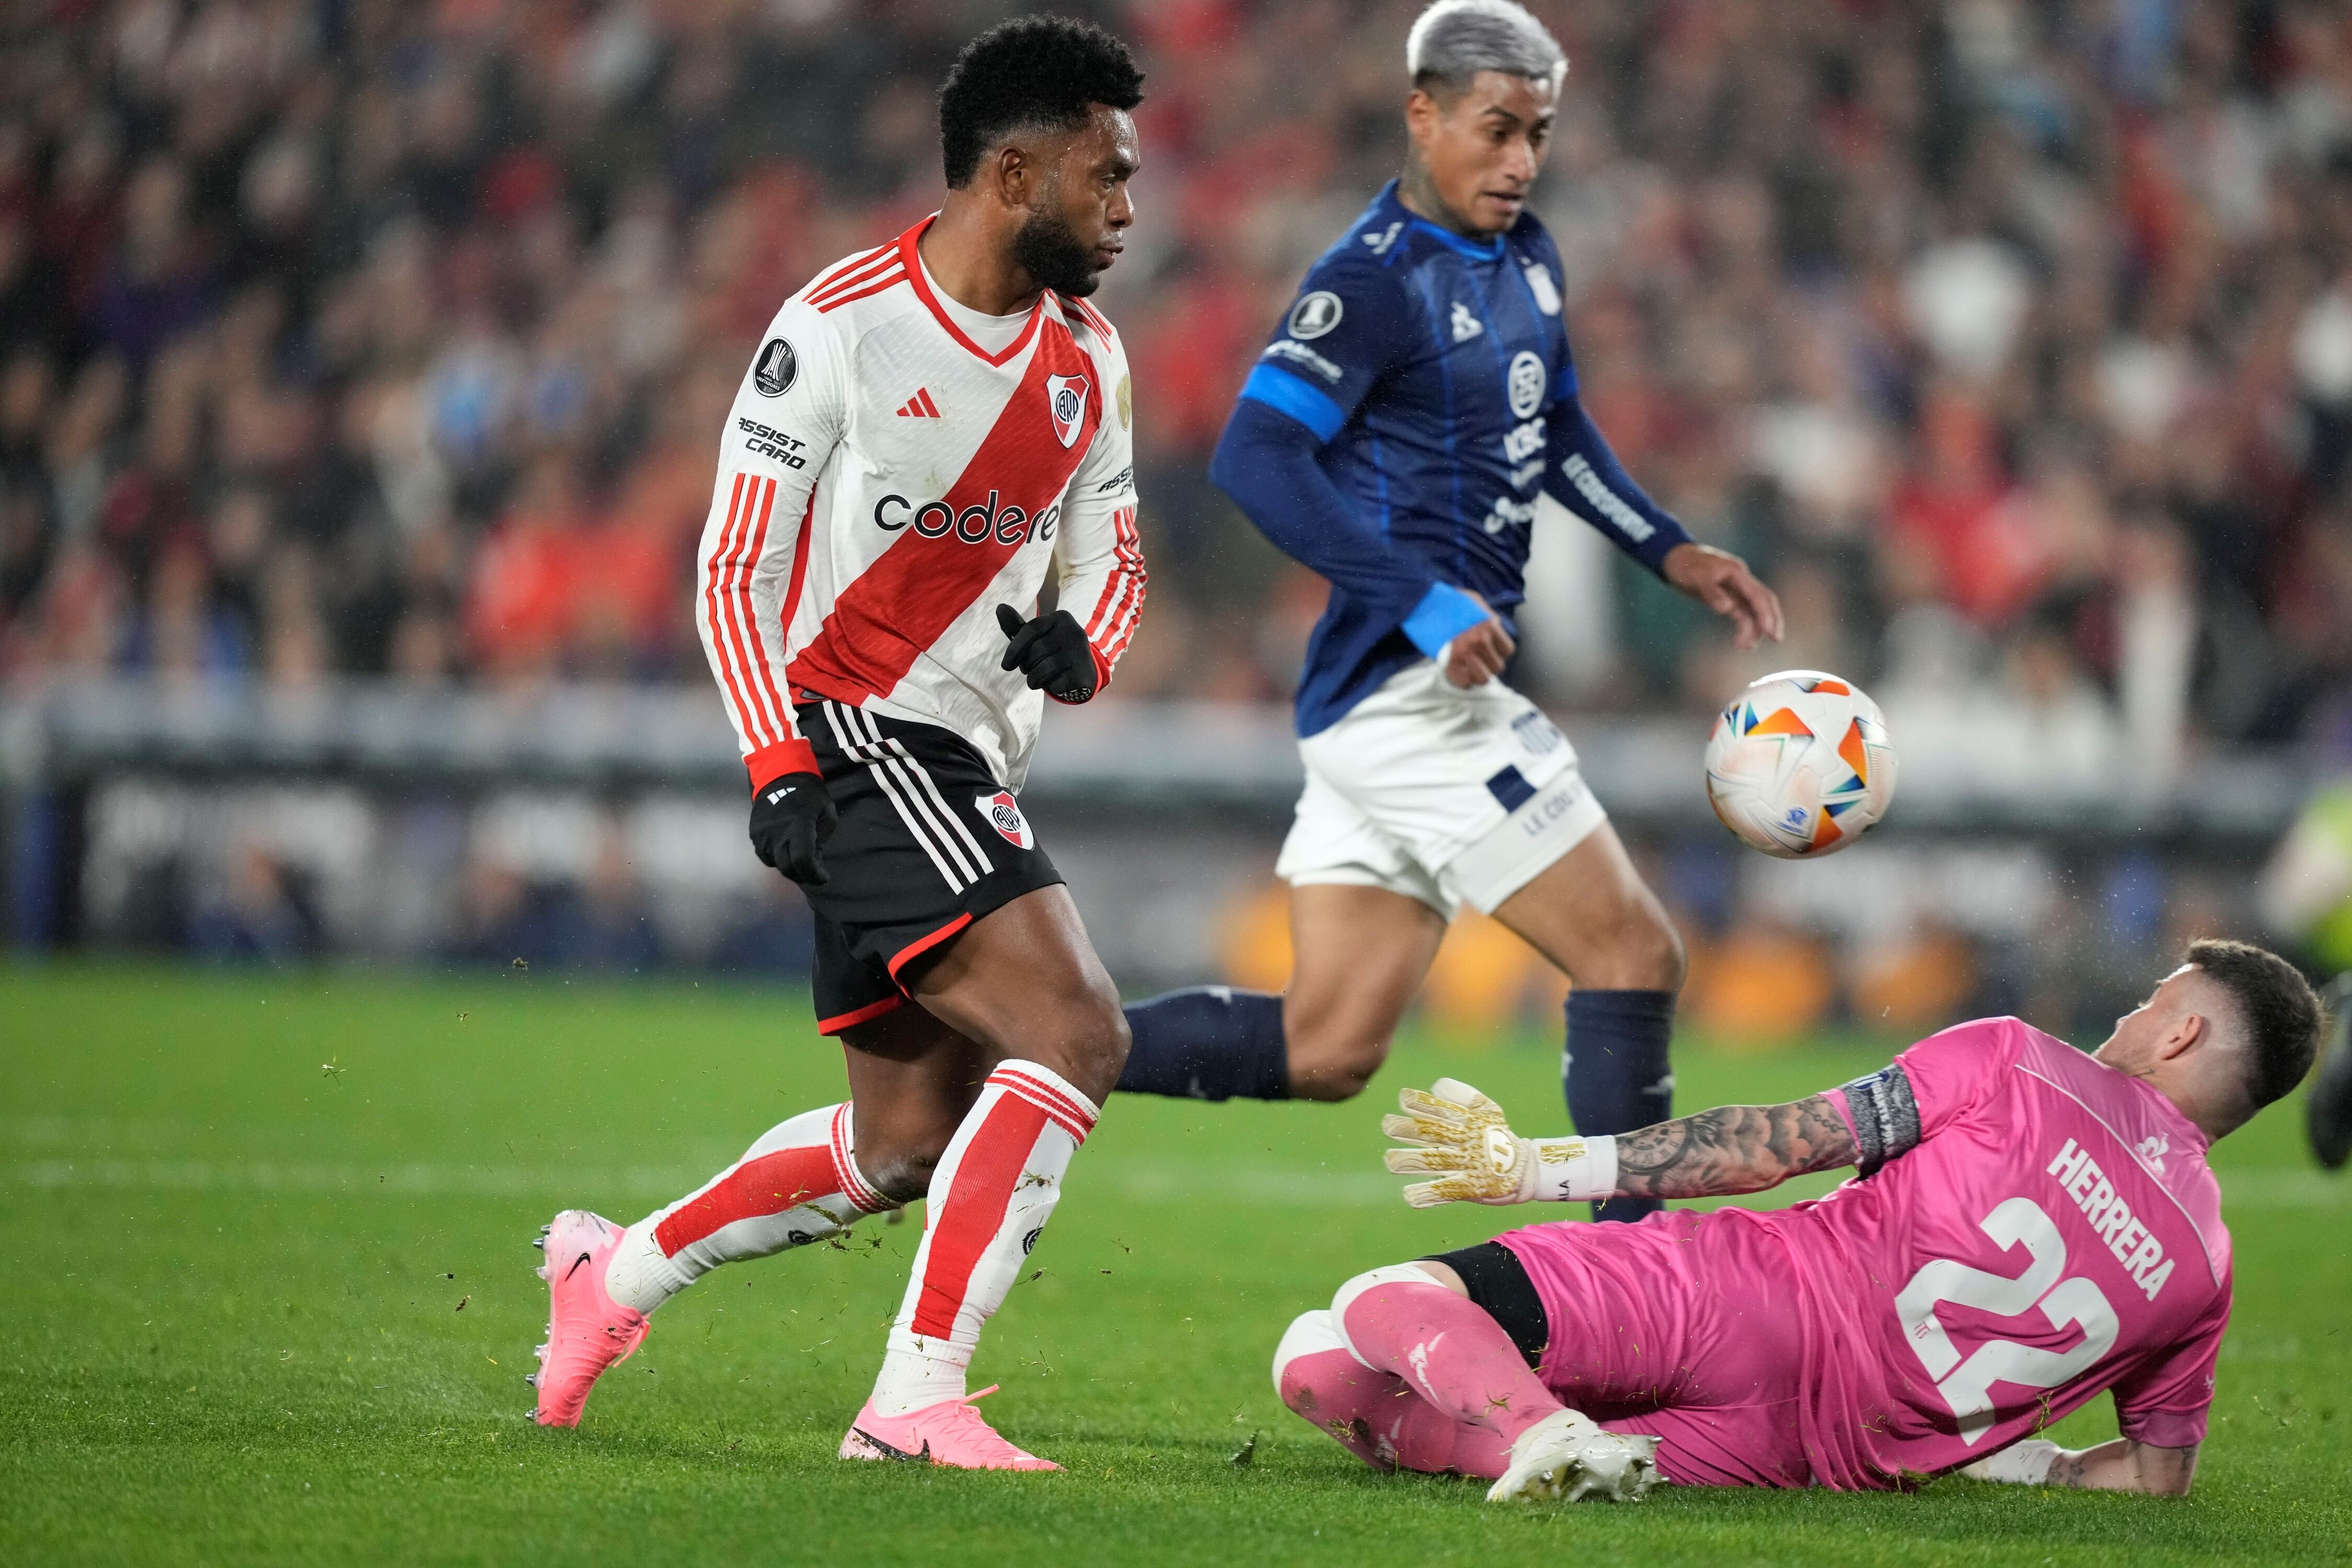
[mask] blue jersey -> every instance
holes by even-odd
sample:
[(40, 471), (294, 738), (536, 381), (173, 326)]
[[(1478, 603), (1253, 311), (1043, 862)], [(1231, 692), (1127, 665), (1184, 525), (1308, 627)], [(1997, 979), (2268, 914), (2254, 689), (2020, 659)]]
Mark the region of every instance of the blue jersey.
[(1211, 472), (1277, 545), (1332, 580), (1330, 601), (1311, 638), (1296, 705), (1300, 734), (1318, 732), (1395, 672), (1485, 618), (1471, 593), (1507, 619), (1520, 602), (1538, 495), (1547, 489), (1654, 568), (1687, 534), (1628, 480), (1582, 411), (1563, 321), (1559, 254), (1539, 222), (1525, 214), (1505, 236), (1476, 243), (1417, 217), (1401, 204), (1391, 181), (1343, 237), (1311, 267), (1290, 310), (1246, 382)]

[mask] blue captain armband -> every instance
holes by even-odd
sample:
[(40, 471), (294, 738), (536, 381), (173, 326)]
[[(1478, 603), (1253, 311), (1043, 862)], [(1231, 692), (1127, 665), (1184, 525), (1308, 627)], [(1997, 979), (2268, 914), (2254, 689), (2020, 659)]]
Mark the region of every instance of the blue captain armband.
[(1260, 364), (1252, 371), (1239, 395), (1241, 398), (1255, 401), (1290, 417), (1311, 431), (1318, 442), (1328, 443), (1339, 432), (1347, 416), (1333, 399), (1302, 380), (1270, 364)]
[(1402, 624), (1402, 631), (1426, 656), (1435, 658), (1452, 638), (1493, 618), (1490, 611), (1466, 592), (1440, 582), (1432, 585)]

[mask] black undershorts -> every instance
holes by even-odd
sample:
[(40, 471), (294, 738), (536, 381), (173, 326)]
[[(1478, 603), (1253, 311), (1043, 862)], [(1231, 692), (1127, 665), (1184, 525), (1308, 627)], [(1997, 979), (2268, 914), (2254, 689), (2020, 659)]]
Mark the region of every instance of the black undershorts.
[(1498, 1242), (1490, 1242), (1421, 1259), (1447, 1265), (1461, 1278), (1473, 1302), (1486, 1310), (1507, 1332), (1531, 1370), (1538, 1365), (1549, 1341), (1548, 1316), (1537, 1291), (1516, 1255)]

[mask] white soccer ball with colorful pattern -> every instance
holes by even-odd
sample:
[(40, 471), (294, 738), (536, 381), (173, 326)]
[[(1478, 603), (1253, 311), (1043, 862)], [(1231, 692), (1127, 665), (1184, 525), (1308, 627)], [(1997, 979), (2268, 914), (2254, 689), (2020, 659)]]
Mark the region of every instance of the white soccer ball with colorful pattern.
[(1742, 843), (1780, 858), (1815, 858), (1845, 847), (1883, 817), (1892, 801), (1897, 776), (1896, 758), (1877, 705), (1850, 682), (1822, 671), (1794, 670), (1768, 675), (1748, 686), (1720, 713), (1707, 742), (1705, 760), (1707, 794), (1717, 817)]

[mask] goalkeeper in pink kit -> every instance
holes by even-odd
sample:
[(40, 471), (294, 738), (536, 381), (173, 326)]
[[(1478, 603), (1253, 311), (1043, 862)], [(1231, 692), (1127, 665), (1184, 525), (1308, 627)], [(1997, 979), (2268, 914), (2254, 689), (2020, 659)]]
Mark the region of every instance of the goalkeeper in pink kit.
[[(2322, 1021), (2317, 997), (2292, 965), (2249, 944), (2206, 940), (2089, 1056), (2011, 1017), (1965, 1023), (1916, 1044), (1880, 1072), (1790, 1105), (1721, 1108), (1608, 1139), (1526, 1139), (1512, 1133), (1495, 1102), (1453, 1079), (1403, 1096), (1405, 1114), (1388, 1118), (1391, 1169), (1434, 1174), (1406, 1192), (1413, 1204), (1705, 1196), (1760, 1191), (1799, 1173), (1856, 1164), (1861, 1173), (1824, 1198), (1774, 1211), (1665, 1212), (1632, 1226), (1543, 1223), (1460, 1251), (1360, 1274), (1286, 1333), (1273, 1370), (1284, 1403), (1373, 1466), (1491, 1478), (1490, 1500), (1640, 1496), (1654, 1478), (1680, 1484), (1882, 1489), (1958, 1468), (1980, 1479), (2177, 1495), (2192, 1479), (2231, 1302), (2231, 1249), (2207, 1148), (2294, 1087), (2310, 1067)], [(2032, 1435), (2107, 1389), (2114, 1393), (2121, 1437), (2071, 1453)]]

